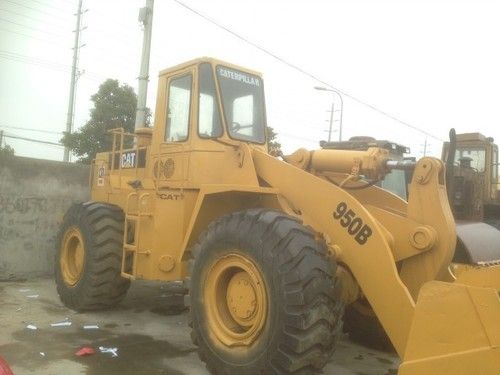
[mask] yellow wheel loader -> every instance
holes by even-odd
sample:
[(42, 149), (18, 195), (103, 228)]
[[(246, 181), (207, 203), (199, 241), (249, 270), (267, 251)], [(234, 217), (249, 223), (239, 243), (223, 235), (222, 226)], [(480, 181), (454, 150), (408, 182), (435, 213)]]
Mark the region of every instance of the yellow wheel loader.
[[(316, 373), (326, 364), (341, 330), (343, 306), (365, 296), (402, 360), (399, 375), (500, 374), (500, 265), (493, 261), (469, 282), (466, 277), (457, 282), (449, 269), (456, 243), (455, 225), (446, 195), (444, 162), (426, 157), (416, 163), (392, 160), (387, 149), (372, 147), (366, 150), (299, 150), (281, 160), (268, 154), (265, 136), (266, 118), (262, 78), (258, 73), (210, 58), (200, 58), (160, 72), (154, 127), (129, 134), (115, 129), (112, 151), (96, 155), (90, 174), (92, 201), (70, 208), (61, 229), (56, 264), (57, 290), (63, 302), (73, 309), (84, 310), (110, 306), (124, 297), (130, 279), (186, 280), (193, 343), (198, 346), (199, 355), (213, 374)], [(414, 169), (408, 202), (372, 184), (393, 170)], [(124, 148), (130, 138), (136, 138), (133, 148)]]

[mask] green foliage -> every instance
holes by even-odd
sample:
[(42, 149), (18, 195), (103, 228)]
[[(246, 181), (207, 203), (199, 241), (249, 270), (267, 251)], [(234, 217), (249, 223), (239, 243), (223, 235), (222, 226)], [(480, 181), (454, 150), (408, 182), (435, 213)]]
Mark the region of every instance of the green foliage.
[(3, 159), (14, 156), (15, 152), (13, 148), (12, 147), (8, 145), (2, 146), (0, 144), (0, 159)]
[(274, 131), (272, 127), (267, 126), (266, 129), (266, 133), (268, 145), (268, 153), (274, 156), (282, 156), (281, 144), (276, 140), (277, 133), (275, 132)]
[[(123, 127), (126, 132), (133, 132), (134, 128), (137, 102), (137, 97), (132, 87), (125, 84), (120, 85), (119, 80), (108, 79), (100, 85), (98, 92), (91, 96), (91, 101), (95, 104), (90, 113), (90, 118), (86, 124), (80, 129), (71, 134), (65, 133), (60, 142), (69, 148), (72, 153), (78, 156), (80, 162), (88, 164), (95, 158), (96, 153), (110, 151), (112, 147), (112, 135), (108, 132), (110, 129)], [(146, 125), (149, 125), (151, 114), (147, 108)]]

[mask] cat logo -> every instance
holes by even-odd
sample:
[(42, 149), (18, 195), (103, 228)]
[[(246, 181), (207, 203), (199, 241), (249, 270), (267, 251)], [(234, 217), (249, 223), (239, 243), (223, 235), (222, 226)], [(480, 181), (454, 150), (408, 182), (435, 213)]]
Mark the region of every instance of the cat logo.
[(120, 164), (121, 162), (121, 167), (122, 169), (133, 168), (135, 167), (136, 159), (136, 152), (134, 151), (130, 152), (127, 152), (122, 154)]

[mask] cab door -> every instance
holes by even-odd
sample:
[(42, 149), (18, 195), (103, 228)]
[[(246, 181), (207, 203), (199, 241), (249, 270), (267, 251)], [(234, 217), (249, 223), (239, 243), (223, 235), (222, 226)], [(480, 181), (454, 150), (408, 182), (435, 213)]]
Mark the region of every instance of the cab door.
[(163, 138), (159, 144), (159, 150), (154, 167), (154, 173), (158, 189), (165, 188), (182, 189), (187, 181), (188, 177), (189, 161), (189, 152), (191, 144), (190, 133), (190, 123), (193, 117), (193, 91), (194, 73), (192, 69), (188, 69), (170, 77), (167, 81), (167, 90), (165, 111), (164, 118), (164, 127)]
[(190, 67), (160, 78), (155, 119), (155, 131), (152, 150), (154, 191), (154, 208), (151, 217), (152, 228), (149, 233), (145, 232), (144, 236), (151, 245), (151, 253), (145, 259), (143, 267), (138, 269), (152, 279), (165, 280), (175, 280), (181, 278), (181, 268), (177, 260), (181, 251), (184, 235), (186, 216), (186, 199), (185, 189), (188, 183), (189, 157), (192, 150), (192, 122), (194, 110), (193, 100), (194, 96), (194, 67)]

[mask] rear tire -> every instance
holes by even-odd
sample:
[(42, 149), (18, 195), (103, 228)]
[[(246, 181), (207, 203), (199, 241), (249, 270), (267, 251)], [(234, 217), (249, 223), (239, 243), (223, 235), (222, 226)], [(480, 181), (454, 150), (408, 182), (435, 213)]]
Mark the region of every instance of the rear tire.
[(74, 205), (70, 208), (64, 217), (58, 236), (55, 264), (55, 279), (58, 293), (62, 302), (68, 307), (77, 311), (105, 309), (114, 306), (123, 299), (130, 285), (130, 281), (121, 276), (121, 263), (123, 251), (123, 239), (124, 217), (122, 210), (115, 206), (99, 203), (89, 202)]
[[(193, 343), (198, 346), (199, 356), (212, 374), (276, 374), (291, 373), (312, 374), (324, 367), (334, 350), (337, 339), (341, 333), (343, 305), (340, 299), (340, 289), (334, 278), (336, 266), (328, 256), (327, 248), (323, 243), (316, 240), (313, 232), (306, 228), (297, 220), (280, 212), (263, 209), (253, 209), (227, 215), (212, 223), (192, 250), (193, 259), (189, 293), (185, 303), (190, 306), (190, 323)], [(232, 319), (241, 310), (242, 319), (255, 319), (255, 325), (239, 326), (238, 317)], [(254, 289), (243, 287), (241, 294), (231, 294), (234, 286), (242, 280), (243, 285), (251, 284)], [(251, 337), (245, 344), (237, 343), (239, 336)], [(214, 314), (230, 324), (218, 326), (219, 320), (213, 318)], [(232, 303), (234, 297), (244, 301), (239, 304)], [(245, 303), (245, 297), (251, 294), (250, 303)], [(263, 320), (257, 320), (257, 316), (264, 316)], [(232, 346), (226, 342), (234, 339)]]

